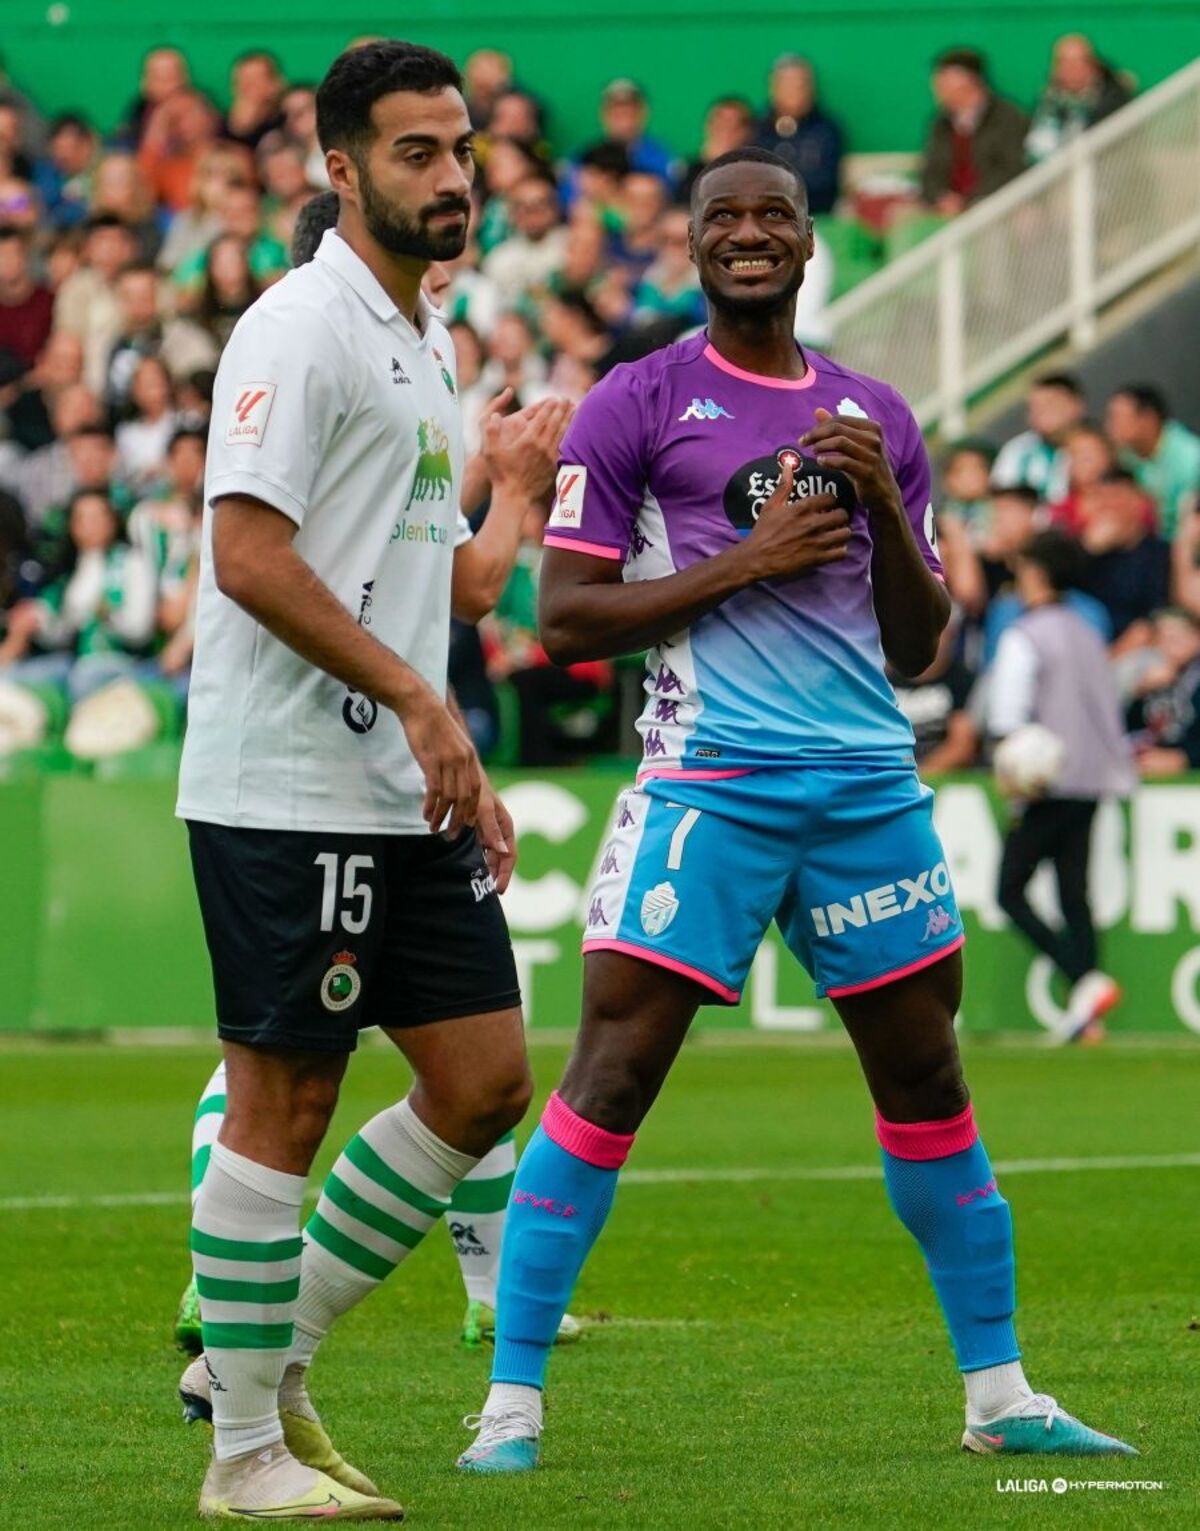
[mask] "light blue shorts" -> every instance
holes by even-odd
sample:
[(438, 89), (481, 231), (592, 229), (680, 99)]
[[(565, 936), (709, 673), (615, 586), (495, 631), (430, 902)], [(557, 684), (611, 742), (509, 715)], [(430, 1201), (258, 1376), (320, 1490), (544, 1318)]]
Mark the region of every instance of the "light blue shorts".
[(583, 951), (617, 950), (691, 977), (725, 1003), (736, 1003), (769, 921), (776, 920), (788, 946), (815, 981), (818, 994), (835, 998), (876, 988), (934, 963), (962, 944), (964, 933), (942, 848), (932, 823), (932, 791), (920, 782), (908, 756), (868, 766), (770, 768), (721, 778), (651, 777), (621, 793), (597, 877), (589, 896)]

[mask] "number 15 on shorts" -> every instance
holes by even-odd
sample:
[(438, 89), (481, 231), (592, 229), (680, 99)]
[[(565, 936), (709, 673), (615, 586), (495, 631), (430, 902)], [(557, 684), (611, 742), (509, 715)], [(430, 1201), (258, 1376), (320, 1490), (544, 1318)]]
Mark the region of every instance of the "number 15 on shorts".
[(338, 926), (349, 934), (361, 935), (369, 925), (373, 901), (373, 890), (370, 881), (360, 880), (361, 874), (374, 870), (375, 862), (372, 855), (354, 854), (342, 858), (337, 852), (322, 852), (315, 857), (315, 865), (323, 870), (323, 881), (320, 928), (322, 932), (331, 932)]

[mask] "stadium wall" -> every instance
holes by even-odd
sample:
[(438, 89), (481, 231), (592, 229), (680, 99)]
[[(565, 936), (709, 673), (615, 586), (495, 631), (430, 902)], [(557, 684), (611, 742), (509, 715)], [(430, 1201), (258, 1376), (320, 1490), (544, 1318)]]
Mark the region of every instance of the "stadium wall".
[(510, 5), (490, 0), (427, 0), (416, 18), (373, 0), (334, 7), (317, 0), (116, 0), (4, 0), (1, 45), (9, 76), (49, 111), (82, 106), (107, 127), (115, 125), (134, 89), (140, 57), (150, 46), (172, 44), (187, 50), (198, 83), (223, 100), (231, 59), (251, 46), (268, 46), (280, 56), (290, 79), (319, 78), (332, 56), (354, 36), (398, 33), (445, 49), (460, 60), (480, 45), (504, 48), (516, 59), (520, 80), (550, 104), (555, 146), (573, 148), (597, 134), (596, 105), (600, 89), (612, 77), (629, 74), (645, 83), (654, 101), (654, 129), (682, 153), (696, 145), (703, 108), (718, 94), (738, 91), (759, 102), (769, 61), (782, 51), (802, 51), (815, 61), (827, 104), (845, 123), (854, 152), (911, 151), (921, 144), (931, 108), (927, 82), (930, 59), (946, 46), (970, 44), (989, 54), (998, 88), (1030, 106), (1044, 82), (1051, 43), (1064, 32), (1082, 30), (1144, 89), (1200, 55), (1200, 10), (1192, 0), (1152, 0), (1137, 7), (1135, 25), (1125, 0), (1098, 0), (1042, 6), (1023, 0), (940, 0), (852, 0), (834, 7), (775, 0), (753, 0), (748, 7), (689, 0), (530, 0)]
[[(5, 932), (0, 1027), (9, 1031), (212, 1026), (209, 972), (188, 864), (185, 829), (173, 817), (174, 783), (48, 773), (0, 785), (0, 928)], [(1104, 936), (1104, 962), (1123, 984), (1127, 998), (1113, 1021), (1122, 1032), (1200, 1032), (1200, 776), (1190, 780), (1143, 786), (1128, 809), (1108, 803), (1098, 819), (1092, 895)], [(627, 782), (627, 768), (498, 775), (521, 836), (521, 869), (506, 900), (532, 1026), (571, 1027), (578, 1016), (579, 945), (591, 871), (603, 849), (616, 792)], [(1047, 965), (1010, 932), (994, 898), (1003, 811), (984, 779), (962, 777), (939, 786), (935, 813), (968, 928), (964, 1030), (1034, 1032), (1058, 1013)], [(743, 1003), (735, 1009), (712, 1006), (701, 1012), (704, 1025), (820, 1032), (835, 1020), (772, 930), (759, 955)], [(1049, 871), (1034, 887), (1044, 911), (1054, 910)]]

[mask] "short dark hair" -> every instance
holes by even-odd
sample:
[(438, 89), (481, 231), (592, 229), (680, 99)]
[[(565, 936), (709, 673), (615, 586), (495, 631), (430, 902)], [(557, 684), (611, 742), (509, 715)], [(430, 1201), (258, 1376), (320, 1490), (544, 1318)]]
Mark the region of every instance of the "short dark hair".
[(435, 93), (448, 88), (462, 91), (462, 76), (451, 58), (435, 50), (401, 40), (381, 40), (348, 50), (335, 59), (318, 88), (316, 98), (318, 140), (323, 150), (338, 148), (354, 154), (361, 151), (374, 135), (371, 113), (374, 103), (385, 95), (397, 92)]
[(2, 224), (0, 228), (0, 241), (6, 242), (15, 239), (26, 245), (31, 244), (31, 233), (26, 229), (16, 224)]
[(1161, 420), (1169, 419), (1170, 409), (1165, 393), (1155, 385), (1144, 383), (1135, 383), (1121, 386), (1114, 391), (1114, 397), (1121, 396), (1129, 398), (1139, 412), (1151, 412)]
[(590, 168), (622, 179), (629, 174), (632, 168), (627, 147), (621, 142), (614, 140), (602, 140), (586, 148), (579, 157), (578, 164), (582, 167)]
[(302, 206), (295, 220), (290, 252), (292, 265), (297, 268), (312, 260), (326, 232), (337, 225), (339, 213), (339, 201), (336, 191), (326, 190), (318, 193)]
[(1034, 534), (1022, 548), (1018, 557), (1035, 564), (1042, 569), (1053, 589), (1058, 592), (1080, 587), (1086, 582), (1088, 561), (1082, 546), (1074, 539), (1059, 529), (1051, 528)]
[(245, 50), (234, 58), (233, 65), (234, 69), (246, 63), (258, 61), (265, 61), (270, 65), (276, 74), (282, 76), (283, 72), (280, 58), (270, 50), (265, 48), (258, 47)]
[(195, 426), (184, 425), (177, 428), (172, 434), (168, 442), (167, 455), (169, 456), (180, 443), (190, 440), (198, 443), (202, 451), (206, 451), (207, 445), (207, 432)]
[(1133, 487), (1140, 490), (1141, 486), (1135, 474), (1130, 470), (1119, 465), (1108, 470), (1100, 476), (1099, 483), (1109, 485), (1124, 485)]
[(1069, 371), (1056, 371), (1039, 374), (1033, 378), (1031, 388), (1049, 388), (1065, 392), (1080, 400), (1085, 399), (1085, 391), (1079, 376)]
[(85, 233), (89, 234), (97, 230), (113, 228), (121, 229), (133, 238), (133, 232), (128, 223), (117, 214), (104, 212), (89, 214), (83, 225)]
[(748, 145), (730, 151), (713, 159), (703, 166), (693, 181), (691, 193), (691, 210), (696, 211), (700, 198), (700, 188), (705, 177), (714, 171), (737, 163), (758, 163), (782, 169), (793, 179), (801, 203), (806, 210), (808, 203), (808, 193), (805, 181), (793, 164), (788, 160), (773, 152), (753, 145)]
[(997, 455), (997, 448), (992, 442), (982, 437), (964, 437), (954, 441), (948, 446), (943, 461), (947, 463), (956, 456), (967, 454), (978, 456), (987, 462), (990, 468)]
[(157, 279), (159, 275), (158, 268), (151, 262), (141, 259), (134, 259), (124, 264), (117, 273), (118, 279), (131, 274), (136, 275), (148, 275)]
[(70, 129), (88, 136), (95, 136), (95, 129), (91, 123), (82, 113), (74, 111), (66, 111), (55, 116), (48, 125), (47, 136), (50, 141), (61, 132)]
[(1013, 485), (993, 486), (992, 491), (993, 498), (1010, 498), (1018, 500), (1032, 510), (1036, 510), (1041, 503), (1041, 496), (1035, 488), (1028, 484), (1023, 483)]
[(956, 68), (964, 70), (974, 75), (981, 80), (985, 80), (987, 76), (987, 65), (985, 55), (977, 49), (965, 47), (955, 47), (943, 51), (934, 59), (934, 72), (949, 68)]
[(584, 293), (574, 290), (566, 290), (554, 295), (553, 301), (582, 319), (591, 333), (596, 336), (608, 334), (608, 326), (590, 300)]

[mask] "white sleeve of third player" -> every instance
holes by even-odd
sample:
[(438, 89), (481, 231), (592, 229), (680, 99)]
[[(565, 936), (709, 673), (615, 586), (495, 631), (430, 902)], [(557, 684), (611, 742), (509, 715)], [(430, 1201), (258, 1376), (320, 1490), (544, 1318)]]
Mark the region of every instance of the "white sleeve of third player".
[(1017, 627), (1008, 627), (1001, 636), (991, 670), (987, 704), (987, 730), (993, 737), (1003, 738), (1031, 720), (1034, 711), (1039, 663), (1038, 652), (1032, 640)]
[(456, 551), (472, 540), (474, 535), (469, 522), (461, 509), (457, 510), (454, 547)]
[(336, 344), (328, 326), (312, 313), (273, 306), (252, 308), (238, 324), (222, 356), (216, 381), (208, 447), (206, 494), (210, 504), (223, 495), (244, 494), (265, 502), (302, 525), (315, 479), (345, 405)]

